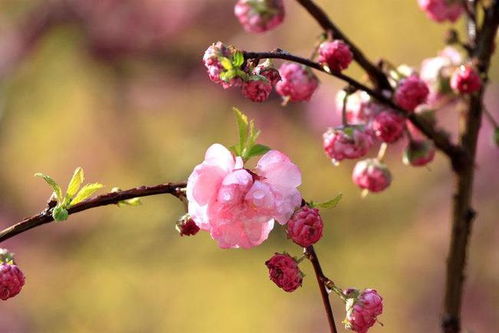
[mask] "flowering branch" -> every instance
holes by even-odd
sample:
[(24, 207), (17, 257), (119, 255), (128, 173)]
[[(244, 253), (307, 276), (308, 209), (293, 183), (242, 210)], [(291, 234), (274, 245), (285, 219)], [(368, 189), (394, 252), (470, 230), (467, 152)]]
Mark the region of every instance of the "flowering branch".
[[(170, 194), (182, 200), (185, 196), (182, 190), (187, 185), (182, 182), (180, 183), (170, 183), (151, 186), (142, 186), (126, 190), (118, 191), (100, 195), (71, 206), (68, 210), (68, 214), (74, 214), (86, 210), (112, 204), (117, 204), (125, 200), (161, 194)], [(47, 208), (40, 213), (36, 215), (29, 217), (18, 223), (6, 228), (0, 232), (0, 243), (19, 234), (34, 228), (54, 221), (52, 211), (56, 205), (56, 200), (50, 200), (47, 205)]]
[(354, 60), (365, 70), (376, 87), (381, 90), (386, 89), (392, 90), (385, 74), (376, 66), (372, 62), (368, 60), (360, 49), (339, 29), (323, 10), (312, 1), (310, 0), (296, 0), (299, 4), (303, 6), (325, 31), (331, 33), (335, 39), (341, 39), (350, 46), (350, 50), (352, 51)]
[(342, 80), (346, 82), (355, 88), (364, 91), (377, 100), (404, 115), (424, 134), (434, 142), (435, 146), (448, 156), (454, 169), (460, 169), (463, 164), (466, 164), (468, 159), (464, 151), (450, 141), (448, 135), (444, 132), (437, 129), (430, 123), (421, 117), (414, 113), (409, 113), (389, 99), (377, 91), (372, 89), (350, 77), (338, 71), (326, 71), (323, 66), (318, 63), (311, 60), (287, 53), (280, 50), (272, 52), (244, 52), (245, 59), (282, 59), (298, 63), (317, 70)]

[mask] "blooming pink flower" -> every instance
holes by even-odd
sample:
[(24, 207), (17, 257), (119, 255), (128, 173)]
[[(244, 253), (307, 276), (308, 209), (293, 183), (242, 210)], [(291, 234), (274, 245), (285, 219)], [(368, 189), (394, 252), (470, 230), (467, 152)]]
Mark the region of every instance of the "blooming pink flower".
[(226, 89), (234, 86), (238, 86), (242, 83), (240, 78), (233, 78), (228, 82), (223, 80), (220, 76), (224, 71), (224, 69), (220, 61), (220, 57), (225, 57), (230, 59), (236, 50), (232, 47), (228, 47), (219, 41), (211, 45), (205, 52), (203, 57), (203, 61), (205, 66), (207, 70), (208, 75), (211, 81), (221, 85)]
[(282, 64), (279, 70), (281, 80), (276, 85), (276, 90), (278, 94), (294, 102), (305, 101), (309, 100), (317, 88), (319, 83), (318, 79), (312, 71), (303, 65), (288, 62)]
[(377, 322), (377, 316), (381, 315), (383, 310), (383, 298), (378, 294), (376, 290), (370, 289), (366, 289), (360, 293), (360, 291), (355, 289), (349, 289), (344, 291), (345, 296), (347, 297), (346, 308), (347, 313), (345, 321), (345, 328), (346, 328), (359, 333), (366, 333), (370, 327), (371, 327)]
[(323, 135), (323, 147), (327, 155), (331, 158), (334, 163), (336, 163), (344, 159), (355, 159), (366, 155), (373, 144), (372, 136), (366, 132), (362, 127), (356, 126), (350, 126), (345, 128), (328, 129)]
[(435, 153), (435, 148), (431, 141), (425, 140), (412, 140), (404, 151), (403, 160), (406, 165), (417, 166), (423, 166), (429, 163), (434, 159)]
[(303, 247), (307, 247), (316, 243), (322, 237), (323, 227), (323, 222), (318, 210), (318, 209), (305, 206), (296, 211), (287, 224), (287, 231), (288, 237), (292, 239), (297, 244)]
[(209, 232), (221, 248), (250, 248), (261, 244), (268, 236), (273, 227), (275, 220), (281, 224), (285, 224), (289, 220), (295, 209), (301, 205), (301, 196), (297, 188), (301, 183), (301, 174), (297, 166), (291, 162), (287, 156), (275, 150), (269, 151), (259, 160), (255, 169), (251, 171), (243, 168), (243, 160), (239, 157), (234, 158), (230, 151), (220, 144), (214, 144), (207, 150), (204, 161), (195, 168), (188, 179), (186, 192), (189, 203), (188, 211), (191, 217), (200, 228)]
[(255, 102), (263, 102), (268, 99), (272, 91), (272, 86), (270, 82), (264, 77), (261, 78), (253, 79), (244, 82), (242, 88), (242, 94), (247, 98)]
[(480, 76), (476, 70), (472, 67), (468, 65), (466, 66), (463, 65), (456, 69), (452, 75), (450, 82), (452, 89), (457, 93), (468, 94), (473, 93), (481, 89), (482, 83)]
[(382, 163), (375, 159), (367, 159), (357, 162), (354, 168), (352, 178), (354, 183), (362, 189), (366, 189), (372, 192), (379, 192), (384, 190), (390, 185), (391, 181), (391, 174), (388, 168)]
[(417, 0), (420, 7), (432, 21), (441, 22), (448, 20), (454, 22), (459, 18), (464, 11), (463, 3), (458, 0)]
[(0, 300), (6, 300), (17, 295), (21, 290), (24, 285), (25, 281), (24, 275), (20, 269), (15, 264), (13, 260), (13, 255), (4, 249), (0, 249)]
[(382, 141), (388, 143), (393, 143), (402, 137), (405, 127), (405, 118), (391, 110), (386, 110), (376, 115), (370, 124), (370, 128), (376, 137)]
[(341, 71), (347, 69), (353, 59), (353, 54), (347, 44), (341, 40), (336, 40), (331, 42), (327, 41), (322, 43), (319, 48), (319, 55), (318, 62), (329, 67), (331, 71)]
[(282, 0), (239, 0), (235, 6), (234, 12), (243, 27), (247, 32), (260, 33), (268, 31), (280, 25), (284, 19), (285, 15), (285, 8)]
[(412, 111), (421, 104), (425, 103), (429, 94), (429, 89), (424, 81), (417, 75), (414, 74), (410, 76), (401, 80), (398, 85), (396, 89), (395, 96), (395, 102), (407, 111)]
[(269, 259), (265, 263), (269, 270), (269, 275), (271, 280), (280, 288), (287, 292), (291, 292), (295, 290), (302, 285), (303, 275), (298, 266), (297, 261), (286, 253), (281, 254), (277, 253)]
[(281, 79), (280, 75), (278, 70), (273, 67), (272, 63), (268, 60), (263, 63), (258, 65), (253, 71), (253, 74), (263, 76), (268, 79), (272, 86), (275, 86)]

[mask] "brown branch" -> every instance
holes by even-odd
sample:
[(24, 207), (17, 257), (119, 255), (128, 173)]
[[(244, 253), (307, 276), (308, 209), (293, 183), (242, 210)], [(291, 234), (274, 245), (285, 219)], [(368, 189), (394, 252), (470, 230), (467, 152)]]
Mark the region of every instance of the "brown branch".
[[(476, 214), (471, 205), (477, 142), (484, 108), (483, 99), (485, 88), (485, 84), (477, 94), (470, 96), (467, 111), (463, 114), (464, 126), (460, 134), (460, 143), (471, 158), (471, 161), (455, 172), (456, 180), (453, 207), (453, 219), (452, 232), (449, 253), (447, 261), (447, 268), (446, 287), (444, 305), (444, 315), (442, 321), (442, 328), (444, 333), (459, 333), (461, 329), (461, 311), (464, 277), (469, 240), (471, 233), (472, 223)], [(496, 34), (499, 24), (499, 0), (495, 0), (490, 8), (486, 10), (484, 22), (475, 44), (473, 55), (478, 62), (478, 66), (483, 78), (487, 77)], [(469, 37), (473, 38), (475, 32), (472, 28), (468, 33)]]
[(364, 70), (369, 76), (377, 90), (381, 90), (385, 89), (392, 90), (392, 89), (385, 74), (366, 57), (363, 53), (334, 23), (322, 9), (311, 0), (296, 0), (299, 4), (303, 6), (325, 31), (331, 33), (335, 39), (340, 39), (349, 45), (354, 57), (354, 59)]
[(329, 298), (328, 289), (326, 285), (326, 281), (330, 281), (324, 274), (321, 267), (318, 257), (313, 246), (309, 246), (304, 251), (305, 255), (310, 261), (312, 263), (319, 287), (324, 306), (330, 329), (331, 333), (337, 333), (337, 330), (332, 309), (331, 304)]
[(448, 135), (444, 132), (435, 128), (432, 124), (414, 113), (409, 113), (394, 103), (393, 101), (377, 91), (372, 89), (350, 77), (340, 72), (331, 72), (327, 71), (318, 63), (311, 60), (294, 55), (279, 50), (272, 52), (244, 52), (245, 59), (266, 59), (270, 58), (277, 59), (281, 59), (299, 63), (327, 74), (342, 80), (346, 82), (354, 88), (364, 91), (379, 102), (384, 104), (404, 115), (425, 135), (434, 142), (435, 146), (447, 155), (450, 159), (454, 169), (460, 169), (462, 165), (467, 163), (468, 159), (464, 151), (450, 141)]
[[(122, 201), (134, 198), (143, 197), (161, 194), (170, 194), (182, 199), (185, 196), (181, 190), (187, 185), (184, 183), (168, 183), (154, 186), (143, 186), (122, 191), (112, 192), (94, 197), (74, 205), (68, 209), (68, 214), (74, 214), (86, 210), (102, 206), (113, 204), (117, 204)], [(47, 208), (37, 215), (27, 218), (16, 224), (6, 228), (0, 232), (0, 242), (4, 241), (19, 234), (34, 228), (54, 221), (52, 214), (52, 210), (55, 205), (55, 201), (49, 201)]]

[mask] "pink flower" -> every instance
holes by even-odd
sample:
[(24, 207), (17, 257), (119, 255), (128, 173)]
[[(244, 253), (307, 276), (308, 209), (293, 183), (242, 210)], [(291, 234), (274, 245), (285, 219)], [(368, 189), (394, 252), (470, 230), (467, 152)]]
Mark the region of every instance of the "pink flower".
[[(370, 107), (371, 101), (370, 96), (366, 93), (362, 91), (358, 91), (354, 93), (349, 95), (346, 100), (345, 110), (347, 123), (350, 125), (355, 125), (366, 124), (372, 115), (371, 114), (372, 109)], [(336, 96), (336, 109), (337, 113), (341, 116), (342, 115), (346, 92), (344, 90), (340, 90)]]
[(403, 160), (404, 164), (414, 166), (423, 166), (429, 163), (434, 159), (435, 153), (435, 148), (431, 141), (424, 140), (414, 140), (409, 143), (408, 147), (404, 151)]
[(279, 70), (281, 80), (276, 85), (276, 89), (277, 93), (293, 102), (306, 101), (310, 100), (311, 97), (317, 88), (319, 83), (318, 79), (312, 71), (306, 67), (302, 65), (287, 62), (282, 64)]
[(15, 264), (13, 259), (13, 255), (5, 249), (0, 249), (0, 300), (6, 300), (17, 295), (21, 290), (25, 283), (25, 279), (24, 275), (20, 269)]
[(243, 83), (242, 90), (242, 94), (247, 98), (254, 102), (263, 102), (268, 99), (272, 91), (272, 86), (270, 82), (264, 77), (260, 77), (262, 78), (256, 77), (258, 78), (251, 78), (247, 81)]
[(370, 327), (371, 327), (377, 322), (377, 316), (381, 315), (383, 311), (383, 298), (378, 294), (376, 290), (370, 289), (366, 289), (360, 293), (360, 291), (355, 289), (349, 289), (344, 291), (345, 296), (347, 297), (346, 308), (347, 313), (345, 321), (345, 328), (346, 328), (359, 333), (366, 333)]
[(401, 80), (398, 85), (396, 89), (395, 96), (395, 100), (397, 104), (403, 108), (408, 111), (412, 111), (421, 104), (425, 103), (429, 94), (429, 89), (424, 81), (417, 75), (414, 74), (410, 76)]
[(353, 59), (353, 54), (347, 44), (341, 40), (336, 40), (332, 42), (324, 42), (320, 45), (319, 50), (319, 55), (318, 62), (324, 65), (327, 65), (331, 71), (341, 71), (347, 69)]
[(301, 174), (297, 166), (291, 162), (287, 156), (275, 150), (271, 150), (261, 157), (255, 169), (251, 171), (243, 168), (243, 160), (239, 157), (234, 158), (230, 151), (220, 144), (214, 144), (207, 150), (204, 161), (194, 169), (187, 182), (187, 198), (189, 202), (189, 214), (200, 228), (209, 232), (221, 248), (250, 248), (261, 244), (268, 236), (274, 225), (274, 220), (281, 224), (286, 224), (296, 208), (300, 206), (302, 198), (297, 188), (301, 183)]
[(277, 253), (264, 263), (269, 268), (269, 275), (271, 280), (280, 288), (287, 292), (291, 292), (295, 290), (302, 285), (303, 275), (298, 266), (297, 261), (286, 253), (281, 254)]
[(280, 25), (284, 19), (285, 15), (285, 8), (282, 0), (239, 0), (235, 6), (234, 12), (243, 27), (247, 32), (260, 33), (268, 31)]
[(476, 70), (472, 67), (468, 65), (464, 66), (464, 65), (456, 69), (452, 75), (450, 82), (452, 88), (456, 93), (469, 94), (479, 91), (482, 85), (482, 82), (480, 76)]
[(376, 137), (382, 141), (388, 143), (393, 143), (402, 137), (405, 127), (405, 118), (391, 110), (386, 110), (376, 115), (370, 124), (370, 128)]
[(328, 129), (323, 135), (323, 147), (327, 155), (332, 159), (333, 163), (336, 163), (344, 159), (355, 159), (366, 155), (373, 144), (372, 136), (366, 132), (362, 127), (356, 126), (350, 126), (345, 128)]
[(263, 76), (268, 79), (272, 86), (275, 86), (281, 79), (280, 75), (278, 70), (274, 68), (270, 60), (268, 60), (263, 63), (259, 65), (253, 70), (253, 74)]
[(379, 192), (384, 190), (390, 185), (391, 181), (391, 174), (388, 168), (382, 163), (375, 159), (367, 159), (357, 162), (354, 168), (352, 178), (354, 183), (362, 189), (366, 189), (371, 192)]
[(305, 206), (294, 213), (294, 214), (287, 224), (287, 231), (288, 237), (292, 239), (297, 244), (303, 247), (307, 247), (316, 243), (322, 237), (323, 227), (323, 222), (318, 210), (318, 209)]
[(432, 21), (441, 22), (448, 20), (454, 23), (459, 18), (464, 11), (464, 8), (462, 2), (458, 0), (417, 0), (420, 7)]
[(241, 78), (234, 78), (229, 81), (225, 81), (221, 78), (221, 74), (225, 71), (219, 59), (223, 57), (231, 59), (236, 50), (232, 47), (228, 47), (219, 41), (219, 42), (212, 44), (205, 52), (203, 57), (203, 61), (210, 79), (212, 81), (223, 86), (224, 90), (225, 89), (235, 86), (239, 86), (241, 83)]

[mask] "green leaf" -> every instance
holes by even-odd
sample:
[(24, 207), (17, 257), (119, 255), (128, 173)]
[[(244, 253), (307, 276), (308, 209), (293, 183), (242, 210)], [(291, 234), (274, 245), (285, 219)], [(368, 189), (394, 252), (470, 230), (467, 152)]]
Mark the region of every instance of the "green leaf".
[(74, 205), (87, 199), (92, 196), (95, 192), (104, 187), (105, 186), (99, 183), (91, 183), (93, 184), (88, 184), (82, 187), (81, 189), (71, 202), (71, 205)]
[(34, 176), (43, 178), (52, 188), (54, 193), (55, 193), (57, 201), (60, 202), (63, 200), (62, 190), (61, 190), (60, 186), (56, 183), (54, 179), (53, 180), (50, 176), (40, 173), (36, 173)]
[(312, 206), (316, 208), (335, 208), (338, 204), (339, 202), (342, 198), (343, 194), (341, 193), (334, 198), (330, 200), (324, 202), (316, 203), (312, 203)]
[(230, 145), (229, 150), (237, 156), (240, 156), (241, 155), (241, 151), (240, 144), (238, 144), (236, 145), (231, 146)]
[(230, 59), (225, 57), (221, 57), (219, 58), (221, 65), (225, 68), (223, 69), (229, 70), (233, 69), (233, 67), (232, 63)]
[(244, 114), (238, 109), (234, 107), (233, 106), (233, 110), (236, 115), (237, 125), (238, 125), (240, 141), (239, 144), (240, 150), (243, 150), (246, 145), (246, 144), (248, 137), (248, 130), (249, 126), (248, 117)]
[(238, 51), (234, 54), (232, 63), (234, 67), (240, 67), (244, 62), (244, 56), (242, 52), (240, 51)]
[(252, 157), (262, 155), (268, 152), (271, 148), (267, 146), (259, 144), (255, 144), (249, 151), (246, 157), (248, 159)]
[(67, 191), (66, 194), (66, 199), (71, 200), (76, 194), (84, 181), (84, 173), (82, 168), (78, 167), (74, 172), (74, 173), (68, 185)]

